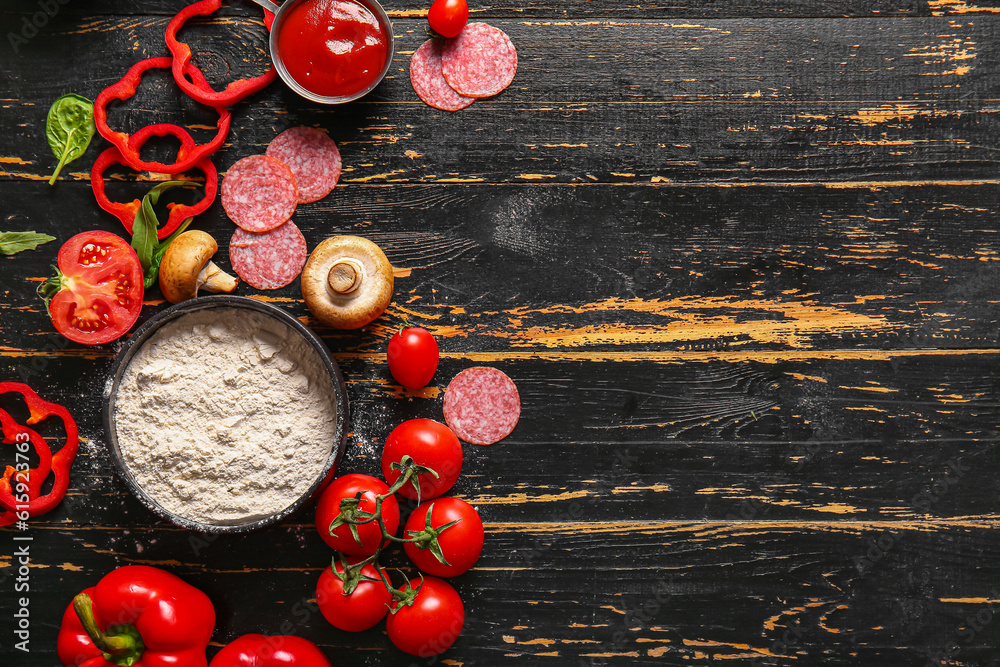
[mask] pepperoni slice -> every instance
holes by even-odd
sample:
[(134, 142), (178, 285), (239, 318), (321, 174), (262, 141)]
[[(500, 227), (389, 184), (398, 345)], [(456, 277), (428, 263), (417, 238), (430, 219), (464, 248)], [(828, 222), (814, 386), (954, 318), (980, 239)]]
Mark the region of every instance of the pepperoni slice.
[(508, 87), (513, 80), (517, 70), (518, 60), (516, 50), (508, 36), (501, 30), (484, 23), (468, 23), (458, 36), (446, 41), (442, 50), (442, 72), (449, 86), (461, 95), (478, 98), (496, 95)]
[(276, 228), (290, 219), (298, 202), (298, 190), (294, 176), (289, 167), (277, 159), (263, 155), (254, 155), (239, 160), (226, 172), (221, 189), (223, 207), (230, 219), (246, 231), (260, 233)]
[(298, 203), (306, 203), (318, 201), (330, 193), (336, 185), (341, 174), (342, 166), (341, 154), (334, 141), (324, 132), (315, 128), (301, 126), (288, 129), (273, 139), (266, 150), (266, 155), (282, 161), (291, 169), (298, 187)]
[(232, 266), (241, 279), (255, 288), (263, 290), (277, 289), (287, 286), (300, 274), (308, 257), (307, 244), (301, 232), (294, 222), (289, 221), (272, 230), (264, 233), (251, 233), (238, 228), (230, 242), (229, 253)]
[(511, 379), (501, 371), (490, 367), (472, 367), (461, 372), (452, 379), (445, 391), (443, 410), (446, 423), (460, 439), (473, 444), (488, 445), (498, 442), (511, 433), (519, 420), (520, 412), (520, 398), (516, 387)]
[(460, 95), (452, 88), (448, 84), (442, 72), (441, 58), (444, 41), (439, 39), (430, 39), (420, 46), (411, 58), (410, 69), (410, 78), (412, 87), (419, 97), (427, 104), (435, 108), (446, 111), (457, 111), (470, 105), (475, 101), (475, 97), (468, 97)]

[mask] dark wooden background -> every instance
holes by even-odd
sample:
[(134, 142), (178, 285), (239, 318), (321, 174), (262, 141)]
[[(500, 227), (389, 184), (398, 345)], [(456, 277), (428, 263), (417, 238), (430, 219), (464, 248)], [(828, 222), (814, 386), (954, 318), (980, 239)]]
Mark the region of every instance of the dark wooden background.
[[(135, 562), (165, 567), (209, 593), (219, 617), (210, 653), (245, 632), (297, 634), (318, 642), (337, 665), (613, 665), (997, 665), (1000, 605), (998, 332), (1000, 148), (1000, 2), (994, 0), (865, 1), (526, 0), (473, 6), (473, 17), (505, 29), (519, 49), (520, 71), (508, 92), (451, 115), (420, 104), (408, 82), (408, 58), (424, 38), (425, 0), (390, 0), (398, 51), (387, 81), (363, 101), (332, 110), (303, 102), (279, 83), (235, 107), (230, 139), (214, 160), (221, 171), (295, 124), (328, 128), (346, 164), (341, 184), (325, 201), (300, 207), (295, 218), (311, 246), (333, 233), (361, 234), (378, 242), (402, 272), (388, 315), (361, 332), (317, 328), (347, 376), (353, 428), (342, 470), (377, 474), (379, 447), (394, 424), (411, 417), (441, 418), (441, 394), (450, 377), (469, 365), (492, 364), (516, 379), (524, 408), (514, 435), (492, 448), (468, 446), (457, 493), (477, 506), (487, 526), (487, 547), (475, 570), (454, 581), (465, 601), (468, 623), (456, 645), (437, 660), (414, 660), (391, 647), (382, 627), (358, 635), (336, 631), (311, 609), (315, 581), (331, 555), (313, 529), (311, 512), (255, 535), (208, 540), (159, 521), (125, 491), (105, 452), (100, 395), (120, 343), (88, 348), (56, 336), (34, 292), (55, 257), (58, 243), (0, 261), (0, 379), (25, 379), (44, 396), (71, 406), (84, 437), (66, 502), (31, 523), (31, 655), (13, 651), (13, 530), (0, 531), (0, 663), (56, 666), (54, 645), (61, 614), (73, 595), (116, 566)], [(55, 164), (44, 137), (45, 112), (56, 96), (73, 91), (93, 98), (140, 58), (165, 54), (162, 33), (180, 0), (48, 0), (5, 1), (0, 8), (0, 201), (4, 229), (48, 231), (61, 241), (86, 228), (125, 231), (92, 200), (88, 170), (105, 143), (99, 137), (54, 188), (44, 183)], [(186, 32), (213, 82), (264, 67), (264, 35), (255, 7), (238, 3)], [(386, 341), (401, 314), (425, 326), (441, 340), (442, 360), (431, 388), (412, 394), (395, 384), (383, 363)], [(180, 122), (205, 139), (214, 114), (184, 100), (164, 76), (151, 75), (138, 98), (113, 110), (112, 125), (133, 130), (154, 121)], [(272, 300), (312, 325), (296, 285), (266, 294), (241, 286), (237, 293)], [(194, 224), (227, 243), (233, 227), (217, 204)], [(124, 169), (110, 194), (130, 199), (149, 188)], [(143, 319), (165, 307), (157, 290), (149, 291)]]

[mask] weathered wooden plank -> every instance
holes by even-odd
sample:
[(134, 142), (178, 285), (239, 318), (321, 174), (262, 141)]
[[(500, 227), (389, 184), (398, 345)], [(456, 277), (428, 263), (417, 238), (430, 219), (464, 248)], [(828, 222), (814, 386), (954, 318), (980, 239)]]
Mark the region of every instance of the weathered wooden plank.
[[(409, 90), (405, 61), (423, 37), (425, 0), (391, 2), (400, 48), (392, 77), (367, 101), (339, 109), (316, 109), (277, 86), (235, 109), (233, 135), (216, 162), (222, 169), (298, 122), (327, 127), (342, 147), (347, 171), (336, 195), (296, 214), (311, 246), (333, 232), (354, 232), (376, 239), (403, 270), (390, 317), (406, 314), (440, 336), (444, 356), (432, 388), (406, 393), (386, 373), (383, 356), (390, 320), (350, 334), (317, 327), (347, 374), (354, 426), (344, 471), (378, 472), (378, 447), (392, 426), (409, 417), (440, 418), (441, 391), (450, 377), (471, 364), (491, 364), (508, 371), (520, 385), (525, 410), (515, 435), (491, 448), (469, 447), (457, 493), (476, 503), (487, 522), (487, 550), (475, 570), (456, 581), (469, 610), (467, 630), (444, 664), (658, 664), (991, 665), (997, 641), (997, 393), (996, 236), (997, 0), (690, 2), (502, 2), (472, 10), (511, 33), (521, 53), (521, 72), (509, 92), (452, 116), (425, 108)], [(33, 292), (58, 249), (56, 243), (0, 262), (0, 379), (24, 379), (77, 414), (84, 440), (69, 496), (56, 511), (31, 522), (32, 664), (53, 664), (57, 623), (71, 596), (117, 565), (139, 561), (171, 569), (208, 591), (220, 620), (211, 651), (245, 632), (302, 634), (318, 642), (338, 665), (425, 665), (392, 649), (382, 629), (356, 635), (334, 631), (309, 607), (317, 574), (331, 557), (305, 515), (257, 535), (204, 540), (158, 521), (121, 487), (104, 453), (99, 399), (119, 343), (93, 348), (68, 345), (52, 332)], [(54, 164), (43, 139), (44, 110), (71, 82), (92, 96), (139, 57), (162, 54), (161, 33), (177, 1), (67, 3), (25, 43), (13, 39), (44, 6), (39, 0), (9, 0), (1, 10), (0, 80), (5, 89), (0, 185), (6, 228), (47, 230), (63, 240), (80, 229), (122, 229), (94, 205), (85, 176), (101, 141), (52, 189), (43, 183)], [(255, 7), (243, 2), (186, 31), (214, 81), (263, 67), (263, 34)], [(113, 108), (113, 124), (133, 129), (157, 119), (182, 122), (204, 139), (214, 114), (187, 104), (156, 78), (129, 109)], [(0, 531), (0, 617), (12, 618), (13, 530)], [(217, 205), (196, 223), (220, 237), (222, 264), (232, 227)], [(294, 286), (266, 296), (313, 325)], [(130, 199), (149, 187), (126, 174), (111, 192)], [(0, 664), (29, 664), (0, 640)], [(164, 307), (153, 289), (144, 318)]]
[[(343, 109), (319, 109), (295, 97), (280, 84), (236, 108), (231, 140), (235, 150), (219, 157), (220, 169), (242, 155), (258, 152), (283, 128), (298, 123), (325, 125), (350, 155), (344, 179), (356, 182), (433, 182), (452, 180), (496, 182), (610, 182), (805, 180), (978, 180), (996, 160), (990, 141), (997, 131), (996, 75), (999, 16), (978, 16), (959, 23), (939, 19), (719, 20), (674, 25), (668, 21), (577, 21), (566, 27), (535, 21), (502, 21), (519, 47), (521, 68), (511, 90), (460, 113), (444, 114), (419, 103), (408, 82), (408, 56), (425, 37), (420, 22), (407, 18), (397, 27), (399, 48), (389, 79), (367, 99)], [(4, 67), (12, 86), (7, 112), (18, 129), (5, 148), (2, 178), (41, 179), (54, 167), (44, 141), (44, 112), (51, 100), (66, 91), (60, 73), (70, 58), (82, 84), (77, 92), (93, 96), (117, 78), (106, 53), (131, 53), (124, 60), (162, 54), (161, 35), (166, 18), (141, 16), (120, 27), (114, 18), (82, 18), (50, 39), (31, 42)], [(165, 77), (153, 77), (129, 109), (112, 108), (112, 126), (133, 130), (156, 119), (198, 126), (214, 123), (212, 112), (181, 106), (181, 98)], [(239, 42), (213, 40), (206, 66), (214, 80), (226, 80), (248, 60), (256, 73), (264, 61), (262, 34), (252, 40), (254, 26), (236, 21)], [(85, 173), (89, 156), (72, 170)], [(213, 28), (233, 30), (231, 20)], [(39, 57), (56, 49), (60, 57)]]
[[(561, 664), (606, 664), (620, 660), (633, 664), (699, 664), (726, 659), (738, 664), (785, 665), (817, 660), (829, 665), (924, 665), (926, 660), (951, 651), (954, 664), (980, 667), (991, 656), (996, 638), (998, 533), (990, 525), (904, 524), (588, 523), (580, 522), (541, 524), (488, 524), (487, 548), (475, 570), (453, 581), (466, 601), (467, 625), (455, 648), (443, 657), (465, 664), (556, 660)], [(192, 544), (189, 533), (178, 530), (83, 530), (69, 526), (31, 530), (35, 566), (31, 571), (32, 608), (63, 609), (73, 594), (105, 574), (110, 548), (119, 564), (141, 563), (165, 566), (209, 593), (218, 613), (215, 647), (247, 632), (272, 632), (287, 620), (284, 631), (317, 641), (341, 665), (383, 664), (408, 665), (415, 661), (391, 648), (382, 629), (353, 634), (333, 630), (312, 608), (315, 581), (330, 553), (308, 527), (283, 526), (252, 537), (228, 537)], [(32, 661), (54, 664), (55, 619), (38, 620), (32, 642)], [(0, 579), (11, 571), (9, 550), (0, 555)], [(403, 556), (394, 553), (389, 560), (403, 566)], [(9, 659), (13, 651), (6, 644), (0, 650)]]
[[(877, 0), (832, 0), (823, 4), (804, 0), (773, 0), (766, 3), (747, 3), (736, 0), (715, 0), (710, 2), (687, 0), (658, 0), (631, 5), (610, 0), (592, 0), (572, 3), (553, 0), (528, 0), (520, 2), (499, 1), (485, 5), (471, 4), (470, 13), (473, 18), (563, 17), (569, 15), (592, 18), (679, 17), (689, 18), (708, 17), (716, 18), (735, 17), (769, 18), (784, 17), (870, 17), (967, 15), (994, 12), (998, 8), (993, 0), (985, 0), (972, 4), (955, 0), (895, 0), (891, 3)], [(171, 0), (155, 0), (151, 2), (138, 2), (134, 0), (114, 0), (103, 2), (97, 7), (86, 7), (64, 0), (41, 2), (37, 0), (8, 0), (2, 11), (19, 17), (27, 14), (30, 19), (40, 11), (58, 15), (77, 15), (83, 12), (125, 16), (141, 14), (171, 15), (178, 11), (179, 4)], [(395, 0), (384, 7), (391, 17), (405, 18), (424, 15), (430, 3), (425, 0)], [(241, 15), (258, 11), (248, 2), (226, 2), (219, 15)]]
[[(484, 508), (490, 521), (505, 522), (578, 518), (580, 512), (594, 520), (886, 520), (917, 521), (944, 518), (981, 521), (1000, 517), (995, 494), (982, 492), (995, 486), (1000, 408), (995, 377), (1000, 355), (996, 350), (888, 354), (882, 359), (815, 359), (755, 361), (681, 355), (668, 364), (635, 357), (627, 362), (540, 358), (510, 359), (485, 356), (518, 382), (523, 408), (517, 431), (492, 449), (466, 445), (463, 477), (454, 490)], [(27, 380), (49, 399), (71, 405), (86, 442), (74, 473), (70, 503), (44, 521), (147, 527), (156, 519), (133, 500), (114, 477), (101, 424), (101, 393), (112, 359), (42, 358), (37, 371), (24, 359), (0, 358), (0, 377)], [(430, 389), (406, 393), (389, 378), (383, 357), (341, 358), (351, 404), (351, 444), (341, 471), (380, 475), (380, 447), (394, 426), (409, 418), (441, 419), (442, 391), (451, 377), (464, 368), (485, 362), (454, 355), (443, 359)], [(17, 398), (0, 397), (0, 405), (22, 419), (26, 416)]]
[[(519, 353), (732, 351), (807, 349), (887, 349), (996, 346), (998, 332), (994, 293), (1000, 247), (995, 224), (998, 186), (872, 186), (848, 189), (808, 186), (722, 188), (660, 184), (651, 187), (528, 185), (377, 186), (347, 183), (322, 202), (301, 206), (295, 217), (311, 248), (332, 233), (352, 233), (369, 237), (384, 247), (394, 265), (410, 272), (396, 281), (395, 301), (387, 317), (361, 332), (336, 332), (309, 319), (339, 352), (381, 350), (397, 316), (406, 315), (440, 335), (446, 352), (487, 351)], [(0, 200), (10, 201), (7, 226), (50, 233), (64, 241), (72, 231), (98, 227), (123, 234), (119, 222), (97, 208), (87, 183), (7, 182), (0, 182)], [(50, 326), (34, 289), (50, 271), (59, 243), (0, 260), (0, 308), (12, 314), (0, 320), (0, 342), (8, 353), (17, 348), (53, 349)], [(219, 264), (228, 268), (227, 246), (233, 227), (217, 204), (194, 224), (219, 239)], [(297, 284), (266, 294), (300, 317), (308, 318)], [(149, 183), (109, 185), (109, 194), (127, 201), (146, 192)], [(95, 352), (70, 344), (66, 353)], [(237, 294), (262, 294), (243, 285)], [(162, 304), (145, 309), (145, 318)], [(155, 288), (147, 298), (161, 299)]]

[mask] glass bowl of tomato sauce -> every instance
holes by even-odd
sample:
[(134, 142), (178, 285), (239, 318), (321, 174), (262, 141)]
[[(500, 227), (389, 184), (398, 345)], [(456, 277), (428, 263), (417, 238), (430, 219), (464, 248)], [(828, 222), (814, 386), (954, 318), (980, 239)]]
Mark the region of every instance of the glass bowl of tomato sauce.
[[(288, 86), (304, 98), (324, 104), (339, 104), (358, 99), (371, 91), (382, 81), (390, 66), (393, 54), (393, 35), (391, 22), (378, 0), (287, 0), (279, 7), (275, 7), (275, 17), (270, 36), (270, 53), (279, 75)], [(268, 0), (255, 0), (261, 5)]]

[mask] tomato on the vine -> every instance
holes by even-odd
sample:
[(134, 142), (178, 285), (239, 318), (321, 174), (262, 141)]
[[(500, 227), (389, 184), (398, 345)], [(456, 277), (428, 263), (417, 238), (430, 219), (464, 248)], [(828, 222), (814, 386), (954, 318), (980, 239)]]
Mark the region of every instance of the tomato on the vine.
[[(399, 463), (404, 456), (410, 456), (416, 464), (432, 469), (439, 475), (436, 479), (430, 472), (423, 472), (400, 488), (398, 493), (407, 498), (421, 500), (436, 498), (449, 490), (457, 480), (461, 471), (463, 454), (462, 447), (457, 437), (446, 425), (430, 419), (412, 419), (402, 423), (391, 432), (386, 441), (382, 454), (381, 467), (385, 479), (392, 486), (401, 475), (401, 471), (393, 467), (392, 463)], [(415, 484), (418, 480), (420, 489), (419, 498)]]
[(106, 231), (87, 231), (73, 236), (63, 244), (57, 255), (58, 274), (39, 287), (39, 294), (45, 299), (50, 318), (58, 332), (72, 341), (85, 344), (102, 344), (118, 339), (130, 329), (140, 314), (144, 292), (142, 268), (135, 250), (122, 238)]
[(453, 587), (442, 579), (426, 575), (421, 580), (409, 582), (400, 589), (405, 592), (419, 589), (411, 604), (394, 601), (391, 612), (387, 619), (387, 631), (390, 639), (396, 647), (405, 652), (420, 657), (428, 657), (442, 653), (454, 644), (464, 627), (465, 613), (461, 599)]
[[(343, 524), (334, 529), (331, 535), (330, 526), (341, 512), (341, 501), (345, 499), (354, 499), (360, 492), (362, 496), (356, 509), (369, 514), (376, 512), (376, 495), (385, 495), (389, 490), (388, 486), (380, 480), (372, 476), (360, 474), (348, 474), (334, 480), (323, 492), (317, 504), (315, 521), (318, 532), (324, 541), (334, 549), (348, 555), (367, 556), (375, 553), (382, 540), (382, 534), (376, 519), (356, 526), (360, 544), (355, 538), (349, 524)], [(381, 508), (383, 521), (388, 532), (394, 535), (399, 525), (400, 513), (397, 498), (389, 496), (382, 501)]]
[(428, 21), (431, 28), (443, 37), (449, 38), (457, 36), (466, 25), (469, 13), (468, 5), (466, 0), (435, 0), (429, 10), (428, 15)]
[(390, 373), (400, 384), (409, 389), (420, 389), (428, 384), (436, 371), (439, 360), (439, 347), (432, 334), (420, 327), (402, 328), (390, 339), (387, 350), (387, 356)]
[[(464, 500), (446, 496), (418, 506), (411, 514), (407, 521), (404, 532), (404, 538), (420, 537), (422, 542), (406, 542), (404, 546), (405, 552), (419, 569), (430, 574), (443, 577), (457, 576), (469, 570), (480, 557), (484, 543), (484, 527), (478, 512)], [(447, 564), (441, 562), (434, 552), (440, 553)], [(439, 528), (453, 522), (457, 522), (443, 530)], [(437, 547), (432, 543), (436, 539)], [(428, 534), (432, 530), (435, 534)]]
[[(316, 601), (322, 614), (332, 625), (343, 630), (355, 632), (366, 630), (373, 627), (386, 616), (392, 597), (382, 581), (360, 581), (349, 595), (344, 594), (345, 586), (343, 580), (334, 574), (332, 566), (328, 566), (321, 574), (316, 588)], [(374, 565), (367, 564), (361, 568), (361, 574), (372, 579), (380, 579), (379, 574)], [(336, 572), (343, 574), (345, 570), (338, 558), (336, 564)]]

